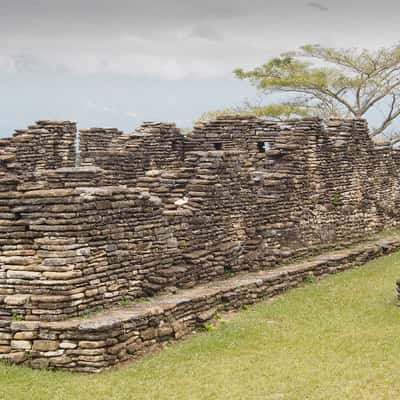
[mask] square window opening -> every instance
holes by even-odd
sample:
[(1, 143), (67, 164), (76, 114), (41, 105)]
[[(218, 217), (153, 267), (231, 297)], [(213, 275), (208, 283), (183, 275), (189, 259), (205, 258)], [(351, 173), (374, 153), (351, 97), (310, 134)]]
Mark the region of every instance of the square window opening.
[(258, 142), (257, 145), (258, 150), (260, 153), (264, 153), (270, 149), (270, 144), (267, 142)]

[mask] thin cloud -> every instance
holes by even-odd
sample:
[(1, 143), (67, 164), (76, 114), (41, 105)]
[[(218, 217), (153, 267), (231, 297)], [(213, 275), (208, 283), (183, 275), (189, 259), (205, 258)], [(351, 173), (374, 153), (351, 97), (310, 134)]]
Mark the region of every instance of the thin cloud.
[(329, 11), (329, 8), (322, 4), (317, 2), (310, 2), (306, 4), (308, 5), (306, 6), (317, 9), (320, 11), (324, 12)]
[(129, 112), (125, 112), (125, 115), (134, 119), (138, 118), (137, 117), (137, 113), (133, 111), (127, 111)]
[(104, 106), (103, 109), (104, 112), (111, 113), (116, 113), (119, 111), (115, 109), (115, 108), (107, 106)]
[[(135, 0), (115, 0), (111, 8), (109, 0), (65, 1), (43, 0), (20, 0), (9, 3), (0, 13), (0, 74), (48, 76), (92, 76), (101, 75), (146, 79), (178, 80), (195, 79), (228, 79), (232, 77), (232, 70), (238, 67), (252, 68), (281, 53), (311, 42), (333, 47), (359, 47), (376, 48), (391, 44), (398, 24), (396, 17), (400, 11), (400, 2), (393, 0), (385, 0), (385, 8), (376, 2), (361, 0), (305, 0), (305, 2), (252, 0), (247, 4), (238, 0), (185, 0), (155, 1)], [(324, 13), (324, 18), (316, 18), (316, 13)], [(70, 21), (74, 21), (74, 29), (70, 29)], [(354, 19), (360, 22), (354, 26)]]
[(100, 105), (96, 103), (91, 100), (88, 100), (85, 105), (86, 109), (89, 110), (97, 112), (101, 112), (115, 114), (119, 112), (115, 107), (113, 107), (105, 105)]
[(189, 37), (205, 39), (211, 41), (219, 41), (223, 39), (223, 37), (216, 29), (213, 25), (206, 23), (201, 23), (194, 26), (190, 34), (189, 33)]

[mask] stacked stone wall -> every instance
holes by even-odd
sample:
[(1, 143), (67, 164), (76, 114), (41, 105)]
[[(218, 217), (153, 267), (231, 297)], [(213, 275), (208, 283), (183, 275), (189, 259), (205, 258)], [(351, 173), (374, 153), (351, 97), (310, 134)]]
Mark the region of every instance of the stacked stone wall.
[[(109, 307), (121, 301), (192, 287), (204, 282), (220, 279), (231, 273), (269, 269), (293, 258), (311, 254), (336, 244), (355, 242), (368, 234), (398, 225), (400, 200), (399, 152), (387, 147), (377, 147), (371, 142), (365, 120), (332, 120), (325, 123), (317, 119), (296, 120), (277, 123), (254, 118), (235, 118), (230, 116), (198, 125), (186, 138), (173, 124), (146, 123), (133, 134), (123, 134), (115, 129), (94, 129), (81, 132), (80, 145), (81, 167), (73, 168), (76, 156), (73, 143), (76, 128), (74, 123), (44, 121), (11, 139), (3, 140), (0, 186), (0, 319), (9, 321), (16, 316), (29, 320), (53, 321), (84, 314), (100, 307)], [(33, 151), (27, 151), (29, 142), (41, 144), (50, 151), (42, 159)]]
[(136, 358), (171, 341), (179, 339), (210, 322), (220, 312), (238, 309), (261, 300), (271, 298), (310, 279), (340, 272), (352, 268), (376, 257), (384, 255), (400, 248), (400, 238), (392, 238), (364, 244), (345, 250), (328, 253), (305, 262), (290, 265), (274, 271), (265, 271), (233, 277), (225, 280), (183, 291), (177, 294), (159, 297), (151, 301), (117, 307), (113, 310), (91, 315), (86, 318), (52, 322), (44, 321), (0, 321), (0, 353), (7, 353), (7, 359), (15, 363), (28, 365), (34, 368), (48, 368), (82, 372), (97, 372), (108, 368), (129, 359)]
[(0, 139), (0, 171), (16, 174), (28, 181), (36, 180), (33, 175), (36, 171), (44, 169), (52, 169), (66, 167), (75, 167), (76, 151), (75, 143), (77, 130), (76, 123), (69, 121), (60, 121), (42, 120), (24, 130), (17, 130), (12, 138)]
[(104, 169), (107, 177), (106, 184), (125, 184), (132, 187), (136, 185), (137, 179), (144, 176), (147, 170), (159, 168), (172, 168), (176, 166), (181, 166), (184, 158), (184, 137), (174, 124), (152, 123), (145, 123), (132, 134), (124, 134), (114, 129), (106, 129), (102, 130), (98, 128), (80, 131), (80, 161), (82, 166), (95, 165)]

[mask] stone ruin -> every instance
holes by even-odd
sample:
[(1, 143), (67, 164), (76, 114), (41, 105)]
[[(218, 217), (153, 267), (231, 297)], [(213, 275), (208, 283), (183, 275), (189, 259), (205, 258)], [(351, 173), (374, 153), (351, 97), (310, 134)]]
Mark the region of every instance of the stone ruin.
[(181, 336), (213, 316), (218, 308), (229, 309), (273, 295), (304, 280), (308, 274), (326, 274), (349, 268), (352, 264), (398, 248), (400, 240), (394, 239), (310, 262), (276, 269), (280, 265), (336, 247), (357, 243), (369, 235), (398, 225), (400, 220), (400, 151), (371, 141), (365, 119), (324, 121), (315, 118), (276, 122), (250, 117), (222, 116), (213, 121), (197, 123), (190, 134), (184, 135), (171, 123), (145, 123), (133, 133), (126, 134), (114, 129), (93, 128), (77, 131), (76, 123), (68, 121), (40, 121), (0, 143), (0, 357), (16, 363), (77, 371), (98, 371), (140, 354), (155, 345)]

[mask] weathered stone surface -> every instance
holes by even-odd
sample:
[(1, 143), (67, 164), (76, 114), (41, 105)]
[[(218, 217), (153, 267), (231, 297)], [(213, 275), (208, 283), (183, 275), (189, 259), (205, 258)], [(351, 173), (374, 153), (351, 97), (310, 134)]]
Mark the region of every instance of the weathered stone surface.
[(57, 350), (59, 347), (59, 343), (58, 341), (44, 340), (35, 340), (33, 343), (33, 347), (31, 348), (35, 351), (40, 351), (44, 352), (53, 351)]
[(1, 355), (1, 347), (0, 350), (0, 359), (4, 359), (8, 361), (16, 364), (20, 364), (27, 360), (28, 358), (28, 353), (24, 352), (15, 352), (9, 353), (5, 355)]
[(4, 300), (4, 303), (8, 305), (13, 306), (23, 305), (29, 301), (29, 295), (13, 295), (11, 296), (6, 296)]
[(9, 340), (13, 337), (12, 336), (10, 333), (4, 332), (0, 332), (0, 341), (5, 340)]
[[(81, 166), (76, 168), (75, 123), (68, 121), (40, 121), (10, 138), (0, 139), (0, 346), (2, 355), (29, 353), (33, 367), (58, 368), (87, 372), (103, 369), (185, 335), (211, 319), (217, 311), (236, 308), (280, 293), (299, 284), (310, 275), (319, 276), (341, 271), (397, 248), (398, 239), (341, 251), (288, 267), (277, 267), (335, 246), (341, 248), (358, 242), (371, 233), (398, 226), (400, 221), (400, 151), (372, 143), (365, 120), (332, 120), (324, 123), (316, 118), (276, 122), (249, 117), (224, 116), (213, 121), (198, 123), (190, 134), (184, 136), (174, 124), (146, 122), (132, 134), (124, 134), (116, 129), (93, 128), (81, 131), (79, 147)], [(164, 294), (149, 302), (130, 302)]]
[(21, 332), (18, 332), (14, 334), (14, 339), (17, 340), (32, 340), (37, 338), (38, 337), (38, 333), (34, 331), (25, 331)]
[(39, 322), (35, 321), (12, 321), (10, 327), (11, 331), (33, 331), (38, 330), (40, 325)]
[(6, 345), (0, 345), (0, 355), (3, 354), (9, 354), (11, 351), (11, 347)]
[[(40, 322), (38, 332), (39, 337), (51, 336), (60, 340), (34, 340), (32, 351), (29, 355), (31, 366), (35, 368), (59, 368), (82, 371), (81, 366), (90, 366), (90, 372), (97, 371), (152, 350), (166, 341), (179, 339), (211, 319), (217, 312), (240, 308), (244, 304), (251, 304), (262, 299), (273, 297), (292, 287), (296, 286), (307, 280), (309, 276), (321, 276), (339, 272), (359, 264), (361, 259), (368, 260), (400, 248), (400, 238), (389, 238), (340, 251), (328, 253), (305, 262), (292, 264), (274, 271), (263, 271), (238, 275), (231, 278), (191, 289), (184, 290), (176, 294), (158, 297), (149, 302), (135, 304), (94, 315), (85, 321), (85, 325), (93, 327), (90, 331), (81, 329), (82, 322), (78, 320), (68, 320), (68, 335), (80, 339), (76, 342), (61, 341), (67, 326), (64, 321), (50, 323)], [(20, 343), (15, 348), (16, 354), (20, 354), (22, 348), (28, 350), (31, 342), (15, 341)], [(36, 333), (30, 329), (27, 334)]]
[(31, 367), (35, 369), (44, 369), (48, 368), (50, 361), (48, 358), (37, 358), (30, 360), (29, 364), (30, 366)]
[(59, 346), (62, 349), (75, 349), (78, 345), (79, 344), (71, 342), (65, 341), (63, 342), (61, 342)]
[(13, 340), (12, 339), (11, 344), (12, 349), (19, 350), (30, 350), (32, 347), (32, 343), (31, 341), (23, 340)]

